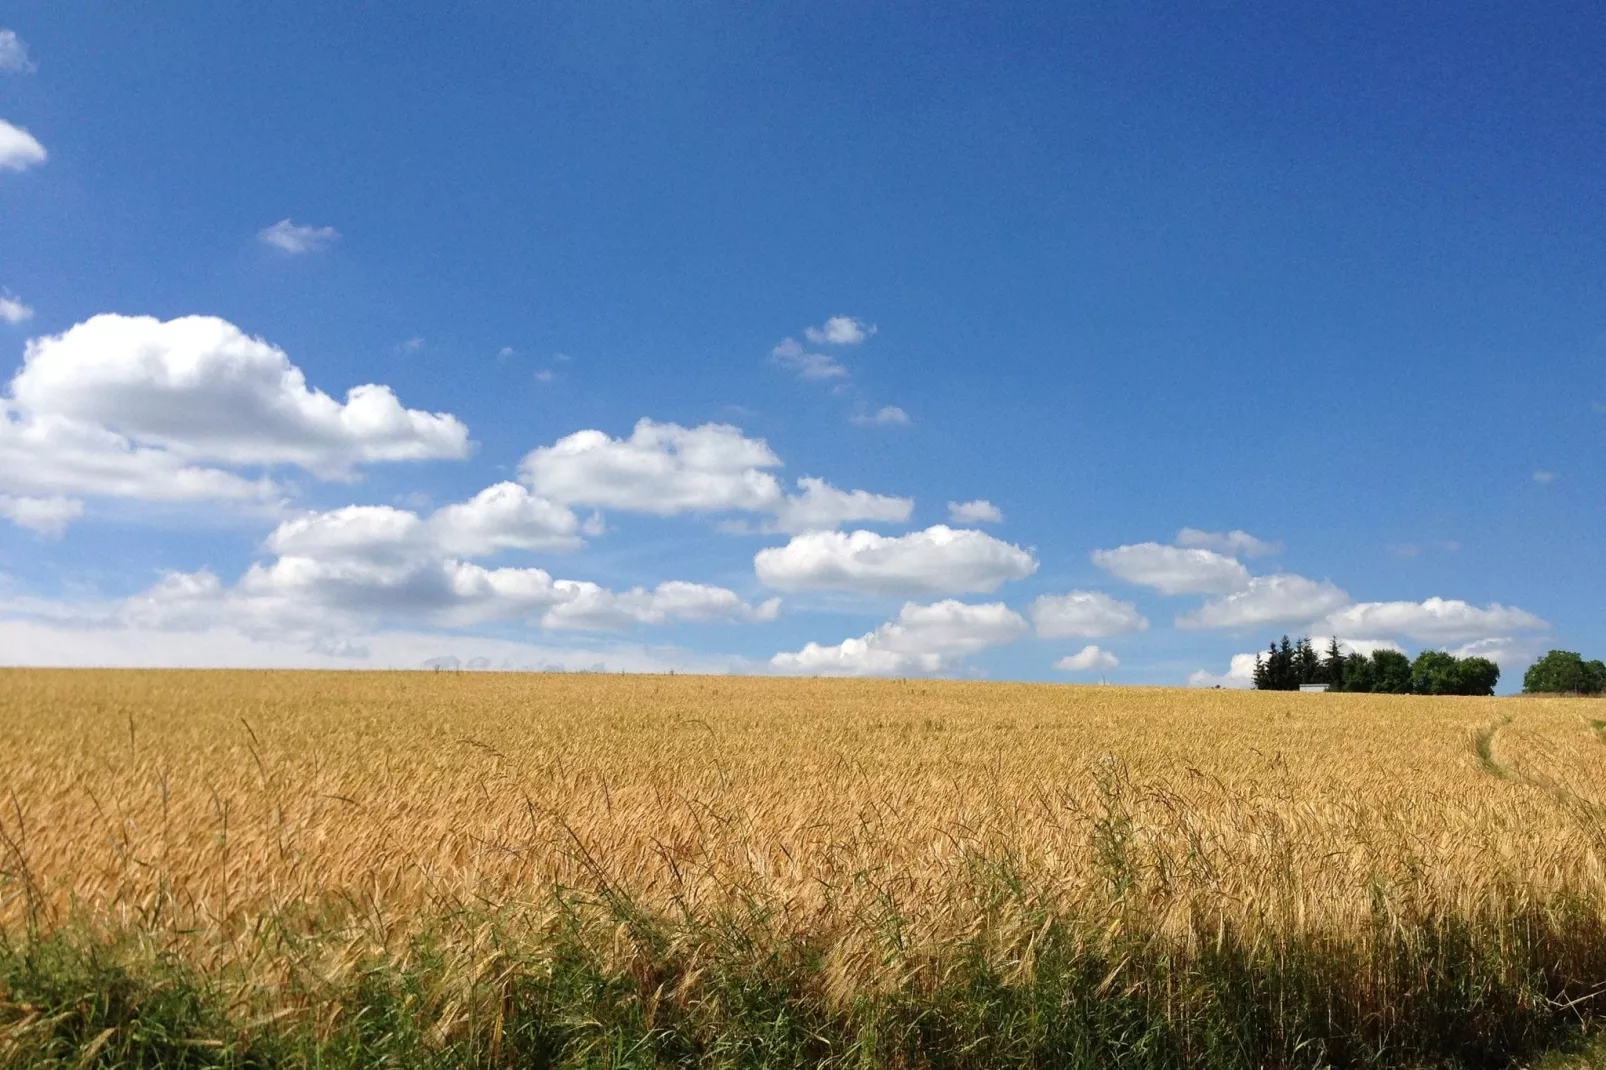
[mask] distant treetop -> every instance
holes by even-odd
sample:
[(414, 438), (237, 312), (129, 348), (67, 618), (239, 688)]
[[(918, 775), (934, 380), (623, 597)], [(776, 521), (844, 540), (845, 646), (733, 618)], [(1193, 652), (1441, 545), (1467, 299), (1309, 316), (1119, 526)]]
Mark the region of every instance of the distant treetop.
[(1316, 652), (1306, 637), (1292, 643), (1286, 635), (1257, 657), (1254, 686), (1263, 690), (1297, 690), (1301, 685), (1326, 684), (1331, 691), (1441, 695), (1492, 695), (1501, 672), (1496, 664), (1482, 657), (1459, 658), (1446, 651), (1423, 650), (1413, 662), (1398, 650), (1378, 649), (1368, 656), (1361, 653), (1343, 654), (1335, 637), (1330, 641), (1325, 655)]
[(1525, 672), (1523, 690), (1527, 693), (1598, 695), (1606, 690), (1606, 664), (1598, 659), (1585, 662), (1579, 653), (1552, 649)]

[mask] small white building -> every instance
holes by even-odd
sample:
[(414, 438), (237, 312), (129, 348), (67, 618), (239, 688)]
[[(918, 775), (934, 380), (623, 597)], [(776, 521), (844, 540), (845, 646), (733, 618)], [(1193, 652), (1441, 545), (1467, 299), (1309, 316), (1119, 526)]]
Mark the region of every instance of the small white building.
[(1330, 685), (1326, 683), (1312, 683), (1299, 685), (1299, 691), (1302, 693), (1323, 693), (1329, 691)]

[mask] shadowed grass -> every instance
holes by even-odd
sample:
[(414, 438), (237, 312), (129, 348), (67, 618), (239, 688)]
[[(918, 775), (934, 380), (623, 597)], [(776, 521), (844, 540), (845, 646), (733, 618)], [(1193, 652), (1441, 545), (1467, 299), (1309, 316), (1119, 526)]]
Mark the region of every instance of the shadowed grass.
[[(394, 950), (368, 950), (339, 972), (303, 967), (248, 975), (240, 956), (175, 933), (103, 930), (82, 923), (0, 944), (0, 1062), (7, 1066), (322, 1067), (836, 1066), (841, 1067), (1140, 1067), (1507, 1066), (1575, 1036), (1594, 1002), (1583, 978), (1606, 976), (1606, 932), (1585, 904), (1556, 903), (1499, 921), (1456, 917), (1409, 918), (1381, 901), (1374, 926), (1360, 938), (1247, 941), (1231, 930), (1189, 952), (1137, 924), (1120, 928), (1041, 913), (1031, 892), (997, 873), (971, 890), (1032, 935), (1030, 943), (1000, 956), (995, 933), (982, 931), (964, 945), (891, 953), (887, 966), (903, 983), (835, 999), (828, 946), (810, 939), (776, 938), (762, 917), (664, 918), (613, 899), (567, 897), (538, 932), (513, 917), (458, 912)], [(264, 935), (250, 960), (287, 953)], [(194, 963), (209, 959), (230, 964), (210, 971)]]

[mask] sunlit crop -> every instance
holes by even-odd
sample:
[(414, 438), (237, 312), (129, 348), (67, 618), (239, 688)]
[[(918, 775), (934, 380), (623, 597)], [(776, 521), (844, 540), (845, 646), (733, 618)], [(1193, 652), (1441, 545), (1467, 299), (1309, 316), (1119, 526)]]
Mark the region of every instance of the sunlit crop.
[(872, 682), (631, 676), (13, 671), (0, 677), (0, 916), (14, 959), (0, 986), (0, 1040), (19, 1060), (134, 1049), (126, 1020), (48, 1020), (28, 949), (98, 947), (124, 971), (178, 970), (222, 1009), (196, 1019), (193, 1054), (342, 1044), (370, 985), (388, 986), (412, 1044), (450, 1062), (518, 1065), (538, 1032), (550, 1061), (964, 1063), (1108, 1057), (1130, 1041), (1135, 1061), (1249, 1065), (1437, 1058), (1434, 1044), (1463, 1045), (1450, 1062), (1530, 1049), (1592, 1015), (1606, 976), (1606, 745), (1599, 702), (1556, 699), (1451, 699), (897, 681)]

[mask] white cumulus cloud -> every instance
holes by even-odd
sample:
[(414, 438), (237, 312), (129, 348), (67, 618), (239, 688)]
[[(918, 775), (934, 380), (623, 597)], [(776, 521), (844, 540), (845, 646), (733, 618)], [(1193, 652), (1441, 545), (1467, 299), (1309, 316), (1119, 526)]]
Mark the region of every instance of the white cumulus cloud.
[(896, 406), (884, 406), (872, 413), (857, 413), (849, 417), (851, 423), (857, 426), (905, 426), (911, 424), (911, 419), (905, 410)]
[(31, 497), (109, 497), (159, 502), (230, 501), (258, 508), (278, 505), (289, 492), (266, 474), (232, 471), (294, 464), (322, 478), (352, 479), (356, 466), (374, 462), (463, 457), (470, 450), (466, 428), (451, 415), (404, 409), (388, 387), (371, 384), (353, 388), (342, 403), (313, 388), (284, 352), (220, 319), (197, 316), (163, 322), (151, 318), (101, 314), (58, 335), (34, 339), (26, 346), (24, 364), (0, 402), (0, 492)]
[(628, 439), (616, 439), (599, 430), (581, 430), (526, 455), (521, 465), (521, 477), (537, 492), (558, 501), (667, 516), (688, 512), (733, 511), (767, 512), (783, 495), (778, 479), (765, 469), (780, 467), (781, 461), (762, 439), (748, 439), (738, 427), (709, 423), (693, 428), (641, 419)]
[(1143, 630), (1149, 628), (1149, 622), (1132, 603), (1117, 600), (1102, 592), (1088, 591), (1073, 591), (1063, 595), (1043, 595), (1033, 601), (1030, 611), (1038, 636), (1045, 638), (1097, 638)]
[(533, 495), (519, 484), (505, 482), (490, 486), (468, 501), (444, 506), (427, 517), (390, 506), (351, 506), (290, 519), (280, 524), (264, 544), (278, 554), (329, 558), (347, 556), (381, 559), (433, 556), (483, 557), (510, 550), (533, 552), (569, 552), (581, 548), (580, 522), (571, 509)]
[(1310, 637), (1311, 645), (1324, 656), (1335, 638), (1343, 655), (1359, 654), (1367, 657), (1379, 650), (1388, 650), (1399, 653), (1405, 653), (1404, 648), (1392, 640), (1346, 638), (1317, 634)]
[(1482, 608), (1463, 601), (1433, 597), (1420, 602), (1399, 601), (1358, 603), (1331, 613), (1321, 624), (1322, 631), (1361, 638), (1384, 638), (1401, 636), (1430, 643), (1451, 643), (1527, 631), (1548, 630), (1548, 623), (1531, 612), (1494, 603)]
[(568, 596), (549, 610), (541, 620), (546, 628), (594, 631), (618, 631), (637, 625), (659, 625), (671, 622), (765, 622), (774, 620), (779, 614), (781, 600), (773, 598), (757, 605), (748, 605), (734, 592), (724, 588), (681, 581), (668, 581), (650, 590), (638, 587), (622, 592), (615, 592), (591, 583), (580, 584), (568, 589)]
[(173, 574), (118, 608), (113, 617), (124, 625), (159, 630), (235, 629), (249, 636), (326, 643), (357, 633), (392, 627), (466, 627), (491, 621), (528, 620), (550, 630), (606, 631), (676, 622), (751, 622), (773, 620), (780, 609), (777, 598), (752, 606), (725, 588), (679, 581), (615, 591), (588, 581), (557, 579), (541, 567), (487, 567), (467, 559), (512, 550), (572, 550), (580, 544), (575, 517), (562, 507), (532, 498), (524, 487), (504, 482), (465, 502), (446, 506), (427, 516), (389, 506), (354, 506), (296, 517), (280, 524), (263, 543), (272, 560), (255, 562), (232, 587), (210, 571)]
[(783, 673), (850, 676), (922, 674), (953, 671), (965, 657), (989, 648), (1013, 642), (1028, 631), (1025, 619), (1002, 603), (974, 605), (950, 599), (927, 605), (905, 603), (897, 618), (860, 637), (830, 646), (809, 642), (801, 651), (777, 653), (771, 660), (772, 668)]
[(796, 536), (784, 546), (764, 549), (755, 556), (755, 573), (765, 585), (784, 591), (841, 590), (880, 595), (908, 594), (987, 593), (1007, 582), (1023, 578), (1037, 571), (1038, 562), (1030, 552), (979, 531), (938, 525), (901, 536), (886, 536), (862, 530), (849, 533), (816, 531)]
[(429, 518), (440, 546), (445, 553), (467, 556), (481, 556), (505, 550), (562, 552), (577, 549), (583, 544), (578, 532), (584, 527), (570, 508), (532, 494), (521, 485), (511, 482), (501, 482), (485, 489), (468, 501), (443, 507)]
[(826, 380), (843, 378), (848, 375), (847, 369), (834, 358), (827, 354), (809, 351), (793, 338), (789, 337), (784, 339), (772, 349), (771, 358), (778, 365), (792, 371), (804, 380)]
[(1207, 602), (1197, 610), (1177, 616), (1177, 627), (1188, 629), (1232, 629), (1249, 628), (1271, 623), (1313, 621), (1350, 602), (1345, 592), (1329, 581), (1315, 581), (1293, 574), (1275, 574), (1251, 578), (1246, 588)]
[(33, 310), (19, 299), (7, 294), (0, 294), (0, 321), (13, 325), (21, 324), (33, 316)]
[(34, 339), (27, 344), (24, 366), (10, 385), (13, 404), (35, 418), (53, 417), (105, 428), (141, 444), (159, 447), (188, 459), (204, 459), (238, 465), (294, 465), (326, 478), (347, 478), (357, 464), (465, 457), (469, 451), (467, 428), (452, 415), (403, 408), (388, 386), (367, 383), (350, 389), (343, 403), (312, 387), (285, 352), (217, 317), (189, 316), (163, 322), (151, 317), (102, 314), (55, 335)]
[(575, 645), (567, 640), (536, 642), (404, 629), (354, 633), (336, 640), (279, 638), (247, 634), (230, 625), (183, 632), (149, 628), (95, 616), (93, 609), (73, 620), (0, 618), (0, 663), (24, 666), (378, 669), (490, 669), (531, 672), (751, 672), (759, 667), (737, 657), (700, 654), (678, 648), (612, 641)]
[(1251, 578), (1247, 568), (1233, 558), (1208, 549), (1175, 547), (1146, 541), (1106, 550), (1095, 550), (1091, 556), (1094, 564), (1127, 582), (1151, 587), (1167, 595), (1194, 594), (1223, 594), (1246, 589)]
[(1212, 532), (1184, 526), (1178, 533), (1175, 540), (1177, 546), (1188, 548), (1200, 548), (1231, 556), (1259, 557), (1277, 553), (1282, 549), (1281, 543), (1262, 540), (1242, 530), (1234, 530), (1227, 532)]
[(1542, 644), (1534, 640), (1508, 636), (1504, 637), (1489, 637), (1471, 641), (1451, 649), (1450, 653), (1459, 658), (1482, 657), (1496, 663), (1505, 674), (1524, 668), (1537, 659), (1542, 651)]
[(48, 536), (59, 536), (71, 522), (83, 514), (83, 506), (81, 501), (57, 496), (47, 497), (22, 497), (0, 494), (0, 517), (20, 527)]
[(24, 128), (17, 127), (0, 118), (0, 169), (19, 172), (47, 161), (49, 155), (42, 144)]
[[(800, 493), (788, 495), (772, 471), (783, 463), (762, 439), (747, 438), (736, 426), (711, 423), (692, 428), (642, 418), (627, 439), (616, 439), (599, 430), (581, 430), (526, 455), (521, 465), (521, 478), (538, 493), (559, 502), (658, 515), (743, 512), (769, 515), (771, 521), (762, 529), (793, 532), (835, 527), (848, 522), (904, 522), (912, 512), (913, 500), (855, 490), (843, 491), (818, 478), (799, 479)], [(732, 530), (747, 530), (738, 523)]]
[(1254, 653), (1241, 653), (1232, 655), (1227, 673), (1218, 675), (1202, 669), (1194, 672), (1188, 677), (1188, 685), (1195, 687), (1252, 688), (1258, 655)]
[(340, 237), (339, 232), (332, 226), (318, 226), (297, 224), (287, 217), (259, 231), (258, 236), (263, 243), (289, 254), (303, 254), (324, 250)]
[(877, 328), (853, 317), (839, 315), (830, 317), (825, 323), (817, 327), (807, 327), (804, 332), (805, 338), (813, 344), (855, 345), (864, 341), (870, 336), (876, 333)]
[(773, 530), (788, 533), (798, 533), (815, 530), (834, 529), (848, 522), (905, 523), (914, 508), (912, 499), (873, 494), (862, 490), (843, 491), (818, 478), (803, 477), (797, 481), (803, 493), (785, 497), (773, 509), (775, 516)]
[(1004, 517), (1000, 509), (984, 498), (963, 502), (949, 501), (948, 506), (949, 518), (953, 523), (960, 524), (991, 523), (1003, 523)]
[(1061, 671), (1076, 672), (1106, 671), (1117, 668), (1120, 664), (1119, 658), (1112, 653), (1104, 650), (1096, 645), (1088, 645), (1076, 654), (1063, 657), (1054, 662), (1053, 668)]
[(15, 73), (33, 73), (37, 68), (30, 55), (26, 43), (11, 29), (0, 29), (0, 71)]
[(220, 469), (191, 464), (172, 451), (137, 444), (122, 435), (99, 426), (52, 415), (19, 414), (0, 401), (0, 492), (49, 497), (68, 495), (118, 498), (157, 502), (227, 501), (261, 509), (283, 500), (287, 490), (267, 477), (251, 478)]

